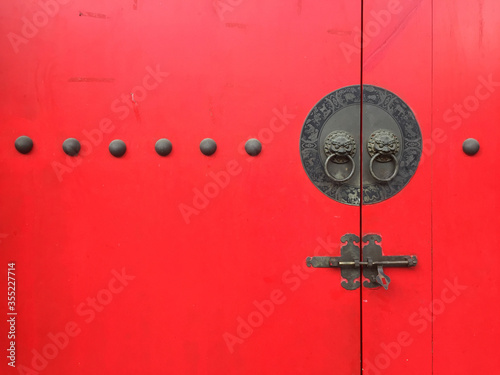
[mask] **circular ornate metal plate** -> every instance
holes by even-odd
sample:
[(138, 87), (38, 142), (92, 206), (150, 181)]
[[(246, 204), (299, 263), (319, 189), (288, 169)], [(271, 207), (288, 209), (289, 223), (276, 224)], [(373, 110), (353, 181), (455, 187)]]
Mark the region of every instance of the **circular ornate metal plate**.
[[(302, 162), (308, 176), (315, 186), (327, 196), (341, 203), (352, 205), (360, 205), (361, 189), (363, 192), (363, 204), (372, 204), (381, 202), (395, 195), (406, 186), (416, 171), (422, 153), (422, 135), (414, 114), (408, 105), (395, 94), (385, 89), (370, 85), (363, 85), (363, 91), (359, 85), (343, 87), (327, 95), (316, 104), (307, 116), (301, 133), (300, 150)], [(328, 135), (335, 131), (345, 131), (356, 139), (356, 153), (353, 157), (356, 164), (356, 171), (347, 182), (337, 182), (328, 177), (324, 169), (326, 157), (325, 146)], [(369, 172), (370, 155), (368, 142), (371, 134), (382, 129), (394, 133), (399, 141), (399, 149), (394, 154), (399, 164), (398, 173), (390, 181), (382, 182), (375, 180)], [(391, 174), (392, 163), (376, 163), (377, 175), (386, 176)], [(360, 145), (361, 103), (361, 95), (363, 95), (363, 141)], [(360, 175), (360, 152), (363, 152), (363, 182), (361, 187)], [(389, 167), (389, 172), (383, 169)]]

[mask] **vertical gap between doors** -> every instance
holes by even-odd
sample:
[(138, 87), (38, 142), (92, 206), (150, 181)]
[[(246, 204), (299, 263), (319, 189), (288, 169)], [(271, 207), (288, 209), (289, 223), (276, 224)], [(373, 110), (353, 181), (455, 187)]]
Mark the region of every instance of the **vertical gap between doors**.
[[(362, 169), (363, 161), (363, 146), (362, 148), (363, 140), (363, 54), (364, 18), (364, 11), (363, 0), (361, 0), (361, 37), (360, 60), (360, 134), (359, 157), (360, 179), (360, 206), (359, 235), (360, 241), (359, 245), (360, 253), (360, 259), (362, 259), (362, 255), (363, 217), (363, 167)], [(360, 373), (363, 375), (363, 288), (362, 284), (363, 274), (363, 267), (360, 265), (360, 343)]]
[[(431, 130), (430, 134), (433, 134), (434, 108), (434, 1), (431, 0), (431, 126)], [(431, 223), (430, 221), (431, 229), (430, 227), (431, 244), (431, 301), (434, 301), (434, 275), (433, 238), (433, 192), (434, 162), (433, 155), (430, 155), (431, 173)], [(431, 319), (431, 373), (434, 374), (434, 319)], [(434, 312), (433, 310), (434, 304), (431, 304), (431, 315), (434, 316)]]

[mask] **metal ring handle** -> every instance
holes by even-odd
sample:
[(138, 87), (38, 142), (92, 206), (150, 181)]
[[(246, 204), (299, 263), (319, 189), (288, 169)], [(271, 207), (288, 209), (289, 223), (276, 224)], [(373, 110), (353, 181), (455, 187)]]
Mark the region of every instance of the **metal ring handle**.
[(386, 178), (381, 178), (377, 176), (373, 170), (373, 163), (378, 156), (382, 155), (383, 154), (379, 152), (374, 155), (373, 156), (370, 161), (369, 168), (372, 177), (378, 181), (383, 182), (387, 182), (392, 180), (397, 174), (399, 170), (399, 164), (397, 159), (395, 155), (391, 153), (390, 155), (394, 161), (395, 165), (395, 168), (393, 173), (390, 177)]
[(348, 154), (343, 155), (341, 156), (346, 156), (352, 164), (352, 168), (351, 171), (347, 177), (343, 179), (338, 179), (329, 173), (328, 168), (328, 164), (331, 158), (335, 156), (339, 156), (340, 155), (334, 153), (334, 154), (329, 155), (326, 160), (324, 166), (325, 173), (326, 173), (328, 177), (337, 182), (344, 182), (348, 180), (353, 176), (355, 169), (355, 163), (353, 158)]

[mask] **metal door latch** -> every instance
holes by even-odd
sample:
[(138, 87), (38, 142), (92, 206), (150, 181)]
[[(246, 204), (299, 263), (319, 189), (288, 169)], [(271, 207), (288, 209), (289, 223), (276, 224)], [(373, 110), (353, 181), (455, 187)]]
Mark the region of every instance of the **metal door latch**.
[(362, 284), (368, 288), (383, 287), (387, 290), (391, 280), (384, 272), (383, 267), (413, 267), (417, 265), (417, 257), (414, 255), (392, 256), (386, 256), (382, 255), (382, 248), (378, 243), (382, 240), (381, 236), (374, 234), (364, 235), (362, 248), (363, 260), (360, 260), (360, 247), (354, 243), (359, 243), (359, 237), (353, 234), (347, 234), (341, 237), (341, 241), (346, 244), (341, 247), (341, 257), (308, 257), (306, 261), (307, 267), (324, 268), (341, 268), (341, 276), (346, 280), (341, 282), (342, 287), (349, 290), (354, 290), (360, 287), (360, 281), (361, 267), (365, 280)]

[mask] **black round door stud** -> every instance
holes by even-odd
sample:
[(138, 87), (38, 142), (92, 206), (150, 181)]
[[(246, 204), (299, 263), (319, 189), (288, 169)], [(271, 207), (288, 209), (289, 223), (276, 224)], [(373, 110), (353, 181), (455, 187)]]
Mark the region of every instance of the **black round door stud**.
[(254, 138), (248, 140), (245, 144), (245, 151), (251, 156), (255, 156), (259, 155), (262, 149), (262, 146), (260, 141)]
[(33, 146), (33, 142), (31, 138), (27, 136), (19, 136), (15, 141), (15, 147), (17, 151), (23, 154), (27, 154), (32, 150)]
[(464, 153), (469, 156), (473, 156), (474, 155), (479, 151), (480, 147), (479, 143), (476, 139), (472, 138), (469, 138), (464, 141), (462, 146), (463, 150)]
[(217, 146), (216, 142), (213, 139), (209, 138), (205, 138), (207, 139), (203, 139), (200, 143), (200, 150), (204, 155), (208, 156), (212, 155), (216, 152)]
[(116, 157), (121, 157), (125, 154), (126, 150), (126, 143), (121, 140), (113, 140), (109, 145), (109, 150), (112, 155)]
[[(422, 151), (422, 135), (415, 116), (409, 106), (395, 94), (383, 88), (370, 85), (355, 85), (341, 88), (323, 97), (311, 110), (304, 121), (300, 139), (300, 153), (303, 166), (310, 180), (322, 193), (340, 203), (351, 205), (360, 205), (362, 189), (363, 204), (375, 204), (390, 198), (399, 192), (407, 185), (417, 169)], [(345, 144), (349, 137), (340, 135), (351, 135), (356, 144)], [(361, 139), (361, 122), (363, 139)]]
[(77, 139), (73, 138), (69, 138), (64, 141), (62, 146), (63, 150), (67, 155), (72, 156), (76, 156), (80, 152), (81, 148), (80, 142)]
[(162, 138), (157, 141), (155, 145), (155, 151), (161, 156), (167, 156), (171, 153), (172, 149), (172, 145), (171, 141), (165, 138)]

